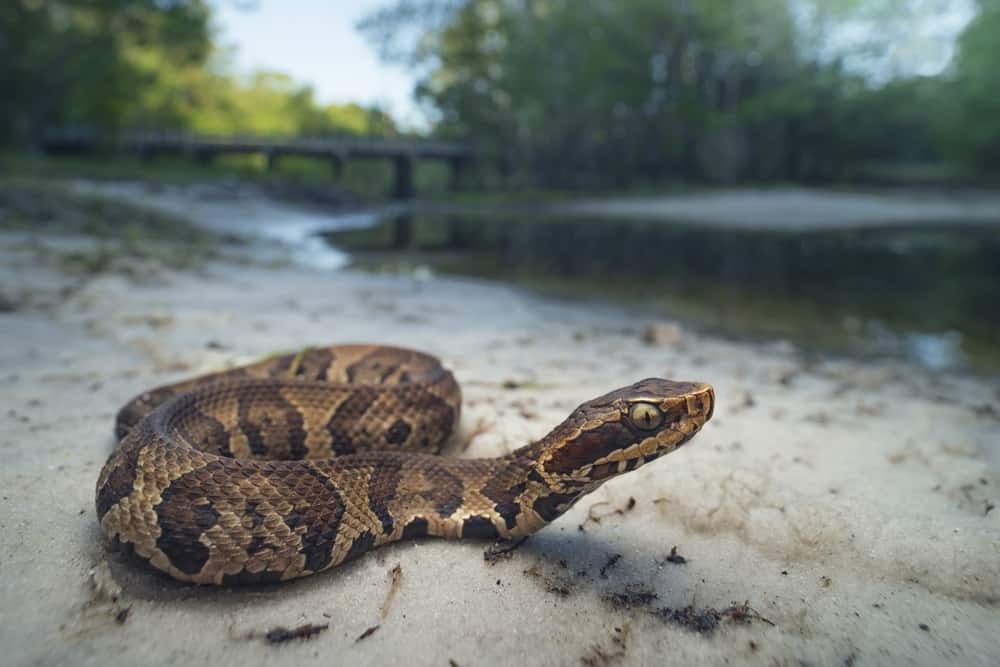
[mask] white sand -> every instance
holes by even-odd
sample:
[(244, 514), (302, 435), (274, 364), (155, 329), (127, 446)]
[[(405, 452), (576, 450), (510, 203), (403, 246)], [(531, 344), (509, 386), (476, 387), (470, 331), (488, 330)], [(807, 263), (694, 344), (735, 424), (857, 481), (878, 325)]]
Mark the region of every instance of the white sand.
[[(176, 663), (231, 665), (476, 664), (997, 664), (1000, 660), (1000, 510), (986, 511), (1000, 501), (999, 382), (854, 361), (805, 362), (789, 345), (740, 345), (682, 331), (677, 344), (651, 347), (640, 340), (646, 322), (618, 311), (556, 305), (500, 286), (464, 281), (214, 264), (201, 273), (177, 273), (143, 264), (137, 281), (112, 271), (86, 281), (61, 274), (36, 240), (6, 234), (0, 241), (0, 287), (19, 309), (0, 315), (0, 393), (4, 412), (0, 562), (0, 662), (11, 665)], [(383, 548), (327, 573), (277, 587), (217, 590), (174, 583), (107, 550), (95, 518), (93, 483), (110, 449), (113, 414), (124, 401), (145, 388), (283, 349), (347, 341), (388, 342), (440, 354), (462, 382), (466, 398), (460, 440), (472, 436), (466, 456), (495, 456), (543, 435), (581, 401), (651, 375), (712, 382), (720, 399), (715, 418), (689, 447), (605, 486), (501, 562), (484, 563), (483, 544), (425, 540)], [(662, 619), (661, 607), (723, 610), (746, 601), (762, 618), (724, 620), (714, 634), (701, 635)], [(330, 624), (319, 636), (276, 645), (246, 635), (305, 623)], [(394, 565), (403, 571), (397, 593), (381, 618)], [(666, 562), (673, 545), (688, 563)], [(508, 379), (527, 386), (505, 390)]]

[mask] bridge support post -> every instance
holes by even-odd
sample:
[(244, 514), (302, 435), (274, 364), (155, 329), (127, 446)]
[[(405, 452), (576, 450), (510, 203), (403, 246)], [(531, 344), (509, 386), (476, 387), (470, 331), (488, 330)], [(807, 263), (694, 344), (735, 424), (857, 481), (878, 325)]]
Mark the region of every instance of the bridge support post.
[(201, 149), (199, 149), (194, 151), (194, 157), (196, 162), (202, 165), (209, 165), (213, 161), (214, 155), (212, 151)]
[(413, 159), (408, 155), (397, 155), (394, 159), (394, 173), (395, 171), (393, 194), (394, 199), (401, 200), (411, 199), (414, 195), (413, 176)]
[(268, 151), (265, 153), (266, 163), (266, 170), (269, 174), (274, 172), (277, 168), (279, 156), (278, 152), (274, 151)]
[(332, 175), (335, 180), (340, 180), (343, 174), (344, 160), (340, 155), (332, 154), (330, 157), (330, 162)]
[(463, 175), (467, 170), (469, 159), (462, 157), (448, 159), (449, 169), (449, 190), (453, 192), (460, 190), (463, 184)]
[(393, 218), (393, 247), (398, 250), (406, 249), (410, 247), (412, 239), (413, 216), (408, 213), (404, 213)]

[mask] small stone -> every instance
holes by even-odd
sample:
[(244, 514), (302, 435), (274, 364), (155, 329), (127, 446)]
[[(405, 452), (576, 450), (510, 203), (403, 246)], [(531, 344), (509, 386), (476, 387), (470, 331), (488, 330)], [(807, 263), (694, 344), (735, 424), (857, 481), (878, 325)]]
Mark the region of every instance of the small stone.
[(647, 326), (642, 335), (642, 339), (646, 344), (654, 346), (675, 346), (681, 342), (683, 338), (683, 331), (678, 325), (667, 322), (654, 322)]

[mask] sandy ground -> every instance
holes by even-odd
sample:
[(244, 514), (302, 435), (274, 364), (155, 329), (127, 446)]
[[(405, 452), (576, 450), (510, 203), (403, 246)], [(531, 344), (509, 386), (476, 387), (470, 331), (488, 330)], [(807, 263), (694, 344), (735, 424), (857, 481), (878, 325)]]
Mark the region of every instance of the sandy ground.
[(682, 221), (741, 228), (784, 230), (812, 230), (892, 224), (971, 223), (1000, 224), (1000, 195), (984, 193), (922, 193), (917, 191), (895, 194), (873, 194), (790, 188), (731, 190), (698, 194), (577, 201), (557, 205), (557, 210), (571, 214)]
[[(559, 305), (496, 285), (426, 276), (372, 276), (348, 272), (221, 262), (180, 274), (148, 262), (83, 278), (63, 274), (52, 257), (59, 246), (81, 247), (85, 241), (6, 235), (0, 241), (0, 280), (7, 312), (0, 313), (0, 392), (3, 408), (0, 531), (0, 661), (11, 665), (184, 663), (227, 665), (390, 664), (465, 665), (758, 664), (762, 665), (997, 664), (1000, 660), (1000, 473), (1000, 382), (873, 363), (810, 360), (785, 343), (752, 345), (707, 338), (670, 324), (658, 324), (656, 345), (642, 340), (648, 321), (613, 309)], [(216, 590), (174, 583), (108, 549), (96, 522), (93, 496), (98, 470), (112, 448), (112, 416), (126, 399), (148, 387), (299, 346), (353, 341), (387, 342), (415, 347), (440, 355), (464, 385), (465, 409), (455, 448), (468, 444), (463, 456), (494, 456), (541, 436), (584, 400), (649, 375), (713, 382), (719, 399), (716, 417), (689, 447), (606, 485), (504, 559), (485, 561), (483, 543), (424, 540), (388, 546), (326, 573), (281, 586)], [(306, 624), (328, 626), (310, 638), (273, 644), (262, 635), (277, 627), (294, 628)]]

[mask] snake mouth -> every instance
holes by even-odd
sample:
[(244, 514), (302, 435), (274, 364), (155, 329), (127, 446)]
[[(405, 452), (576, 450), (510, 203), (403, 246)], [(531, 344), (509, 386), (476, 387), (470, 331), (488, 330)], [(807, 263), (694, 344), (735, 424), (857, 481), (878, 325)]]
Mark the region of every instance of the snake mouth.
[[(665, 426), (655, 434), (625, 448), (616, 450), (607, 455), (594, 461), (593, 465), (597, 467), (607, 464), (618, 464), (619, 472), (623, 472), (634, 469), (644, 463), (675, 450), (684, 444), (697, 433), (707, 420), (707, 416), (697, 415), (689, 418), (681, 418)], [(629, 465), (634, 461), (636, 465)]]

